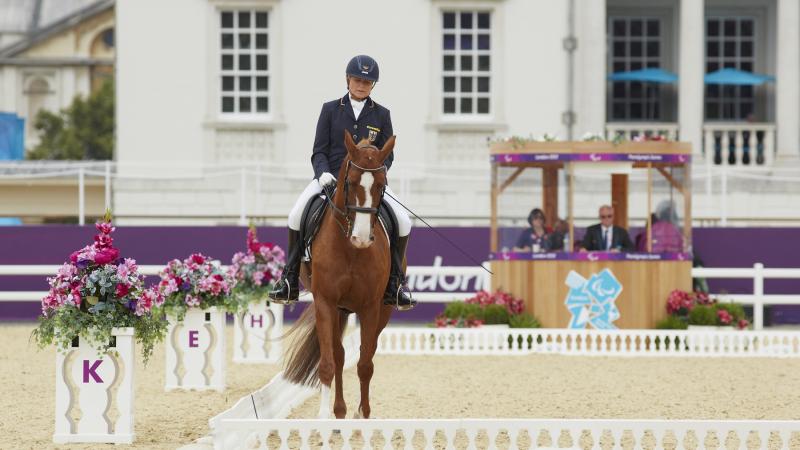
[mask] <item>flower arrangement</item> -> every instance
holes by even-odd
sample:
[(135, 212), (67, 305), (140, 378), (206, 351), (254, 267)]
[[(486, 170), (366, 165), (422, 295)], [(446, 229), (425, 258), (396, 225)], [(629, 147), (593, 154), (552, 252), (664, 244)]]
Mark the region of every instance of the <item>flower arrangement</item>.
[(42, 300), (42, 315), (33, 336), (40, 347), (55, 343), (58, 349), (66, 352), (75, 337), (82, 336), (94, 342), (100, 355), (110, 350), (113, 327), (133, 327), (135, 337), (142, 347), (143, 358), (146, 363), (152, 353), (155, 343), (163, 339), (166, 332), (166, 323), (151, 310), (163, 302), (163, 297), (156, 291), (144, 288), (144, 277), (139, 273), (135, 259), (120, 258), (119, 250), (114, 247), (112, 235), (115, 229), (112, 225), (110, 213), (106, 213), (104, 219), (96, 223), (97, 234), (93, 243), (71, 254), (69, 260), (60, 267), (56, 275), (48, 280), (50, 288), (47, 294)]
[(516, 328), (534, 328), (539, 327), (538, 321), (530, 315), (524, 312), (524, 302), (510, 294), (499, 290), (492, 293), (483, 290), (476, 293), (476, 295), (461, 302), (450, 302), (442, 313), (437, 316), (434, 322), (435, 327), (458, 327), (462, 328), (479, 327), (484, 325), (507, 324)]
[(196, 252), (182, 261), (175, 259), (167, 263), (166, 267), (159, 272), (160, 280), (157, 286), (157, 291), (165, 299), (159, 309), (165, 313), (176, 316), (179, 321), (183, 320), (188, 309), (195, 307), (203, 309), (216, 306), (231, 311), (238, 307), (229, 296), (231, 291), (232, 281), (227, 272), (223, 269), (219, 260), (213, 260), (206, 256)]
[(680, 328), (685, 329), (689, 325), (714, 326), (729, 326), (744, 329), (748, 328), (750, 324), (741, 305), (734, 303), (722, 303), (703, 292), (695, 292), (691, 293), (677, 289), (669, 294), (666, 305), (668, 317), (657, 324), (657, 328), (668, 329)]
[(280, 275), (282, 269), (285, 264), (285, 254), (282, 248), (272, 243), (258, 242), (255, 227), (251, 225), (247, 233), (247, 252), (238, 252), (233, 255), (231, 264), (227, 273), (234, 283), (232, 289), (233, 301), (237, 303), (239, 309), (245, 309), (248, 303), (264, 298)]

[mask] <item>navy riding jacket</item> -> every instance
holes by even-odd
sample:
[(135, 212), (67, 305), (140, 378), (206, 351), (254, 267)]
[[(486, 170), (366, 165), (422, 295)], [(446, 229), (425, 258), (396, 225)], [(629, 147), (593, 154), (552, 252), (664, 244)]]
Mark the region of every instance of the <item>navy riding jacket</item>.
[[(314, 171), (314, 176), (318, 179), (323, 172), (328, 172), (337, 177), (342, 163), (348, 153), (344, 143), (344, 130), (348, 131), (356, 144), (363, 139), (368, 139), (370, 143), (380, 149), (393, 134), (393, 129), (389, 110), (373, 101), (371, 97), (367, 98), (358, 119), (355, 118), (348, 93), (343, 98), (324, 103), (319, 117), (311, 160)], [(385, 161), (385, 165), (389, 170), (395, 153), (391, 153)]]

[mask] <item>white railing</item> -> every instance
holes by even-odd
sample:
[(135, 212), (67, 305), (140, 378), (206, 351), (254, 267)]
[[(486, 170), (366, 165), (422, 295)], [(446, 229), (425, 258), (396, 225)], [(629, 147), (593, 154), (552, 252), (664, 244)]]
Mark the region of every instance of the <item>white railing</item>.
[(368, 447), (386, 448), (385, 444), (391, 444), (389, 448), (422, 448), (426, 449), (459, 448), (579, 448), (673, 448), (677, 449), (726, 448), (789, 449), (793, 433), (800, 431), (800, 421), (692, 420), (664, 420), (622, 419), (618, 420), (532, 419), (485, 419), (385, 419), (363, 420), (224, 420), (220, 438), (215, 440), (215, 450), (285, 448), (290, 448), (315, 449)]
[(639, 137), (648, 136), (663, 136), (672, 141), (677, 141), (679, 137), (679, 127), (677, 123), (665, 122), (608, 122), (606, 125), (606, 139), (611, 140), (619, 136), (629, 140)]
[(593, 356), (702, 357), (800, 357), (800, 332), (790, 331), (739, 331), (731, 328), (711, 331), (691, 330), (666, 330), (632, 329), (610, 330), (534, 329), (450, 328), (431, 328), (389, 327), (382, 332), (379, 339), (377, 352), (381, 354), (404, 355), (508, 355), (549, 354)]
[[(437, 259), (432, 266), (410, 266), (408, 270), (410, 286), (415, 298), (421, 303), (438, 303), (465, 299), (474, 295), (474, 291), (466, 289), (471, 285), (477, 290), (491, 290), (491, 277), (484, 268), (473, 266), (440, 266), (441, 260)], [(764, 294), (764, 282), (768, 279), (800, 279), (800, 269), (790, 268), (765, 268), (762, 263), (757, 263), (751, 268), (692, 268), (692, 277), (719, 279), (753, 279), (753, 294), (711, 294), (723, 301), (733, 301), (753, 306), (753, 326), (755, 330), (763, 329), (764, 314), (763, 309), (765, 305), (800, 305), (800, 295), (784, 295)], [(34, 275), (51, 276), (57, 272), (59, 266), (51, 265), (0, 265), (0, 276), (23, 275)], [(44, 291), (0, 291), (0, 301), (39, 301), (47, 293)], [(156, 275), (163, 266), (153, 265), (143, 265), (138, 267), (143, 275)], [(306, 294), (301, 300), (312, 301), (311, 294)], [(483, 263), (487, 269), (489, 263)], [(439, 290), (445, 292), (429, 292)]]
[[(475, 291), (483, 289), (490, 290), (491, 282), (490, 274), (483, 267), (471, 266), (441, 266), (441, 258), (437, 256), (433, 266), (408, 266), (407, 271), (409, 285), (414, 292), (413, 296), (420, 303), (439, 303), (465, 299), (475, 295)], [(60, 266), (52, 265), (0, 265), (0, 276), (29, 275), (54, 276)], [(0, 302), (7, 301), (39, 301), (48, 293), (44, 291), (6, 291), (0, 290)], [(144, 275), (156, 275), (165, 266), (155, 265), (138, 265), (139, 272)], [(303, 301), (313, 301), (313, 297), (309, 292), (299, 298)], [(484, 267), (488, 267), (488, 263), (484, 263)], [(228, 266), (222, 266), (224, 270)], [(438, 290), (440, 292), (429, 292)]]
[(706, 122), (703, 127), (704, 138), (703, 142), (706, 164), (717, 165), (715, 158), (719, 158), (719, 165), (733, 165), (737, 166), (748, 165), (752, 166), (761, 165), (769, 167), (773, 164), (775, 149), (775, 138), (776, 126), (771, 123), (744, 123), (740, 122), (724, 123)]

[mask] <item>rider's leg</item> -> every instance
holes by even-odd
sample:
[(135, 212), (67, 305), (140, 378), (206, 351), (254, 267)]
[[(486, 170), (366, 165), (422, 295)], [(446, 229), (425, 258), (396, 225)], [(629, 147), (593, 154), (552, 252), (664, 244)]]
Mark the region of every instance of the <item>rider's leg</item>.
[(406, 291), (405, 280), (405, 272), (403, 267), (411, 226), (411, 220), (405, 210), (394, 198), (398, 198), (387, 185), (386, 190), (387, 195), (384, 197), (391, 208), (397, 221), (397, 228), (398, 239), (391, 249), (391, 271), (384, 297), (384, 304), (396, 306), (399, 311), (407, 310), (412, 308), (416, 305), (416, 301), (411, 298), (410, 294)]
[(321, 188), (316, 180), (312, 180), (303, 191), (290, 212), (288, 222), (289, 234), (286, 263), (281, 277), (273, 290), (269, 292), (269, 298), (276, 303), (290, 303), (296, 301), (299, 295), (299, 272), (300, 260), (303, 249), (302, 245), (299, 241), (299, 232), (301, 224), (302, 215), (306, 205), (311, 198), (321, 192)]

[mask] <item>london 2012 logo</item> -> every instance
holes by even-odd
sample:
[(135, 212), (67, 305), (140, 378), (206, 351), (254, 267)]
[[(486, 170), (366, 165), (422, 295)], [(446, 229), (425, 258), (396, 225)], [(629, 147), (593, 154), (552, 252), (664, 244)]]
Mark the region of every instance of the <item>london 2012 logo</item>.
[(570, 323), (567, 328), (576, 329), (584, 329), (589, 325), (596, 329), (618, 329), (613, 323), (621, 316), (615, 302), (624, 288), (608, 268), (597, 274), (593, 274), (588, 280), (573, 270), (569, 273), (565, 282), (569, 289), (565, 304), (571, 315)]

